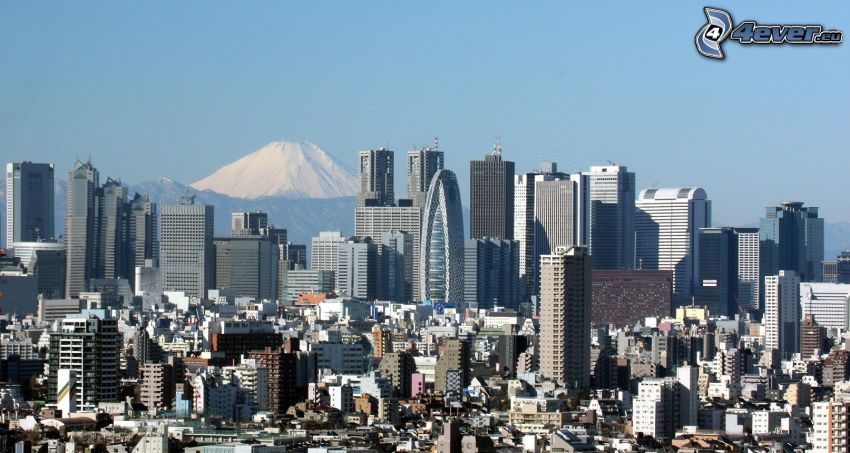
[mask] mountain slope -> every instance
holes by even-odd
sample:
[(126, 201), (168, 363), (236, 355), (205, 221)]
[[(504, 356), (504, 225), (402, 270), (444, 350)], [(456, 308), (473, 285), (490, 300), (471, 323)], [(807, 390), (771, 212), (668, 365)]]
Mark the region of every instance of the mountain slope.
[(313, 143), (272, 142), (230, 164), (226, 165), (205, 178), (192, 184), (195, 189), (212, 191), (233, 197), (253, 200), (264, 197), (309, 198), (328, 198), (352, 196), (356, 193), (356, 177), (339, 162)]

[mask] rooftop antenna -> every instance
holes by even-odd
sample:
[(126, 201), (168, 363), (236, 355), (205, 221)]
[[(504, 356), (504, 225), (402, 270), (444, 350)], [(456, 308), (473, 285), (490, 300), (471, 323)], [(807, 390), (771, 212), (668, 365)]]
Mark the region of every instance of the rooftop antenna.
[(501, 140), (500, 135), (497, 135), (493, 146), (493, 150), (492, 155), (497, 156), (501, 156), (502, 151)]
[(440, 136), (436, 135), (434, 137), (434, 149), (435, 151), (439, 151), (439, 137)]

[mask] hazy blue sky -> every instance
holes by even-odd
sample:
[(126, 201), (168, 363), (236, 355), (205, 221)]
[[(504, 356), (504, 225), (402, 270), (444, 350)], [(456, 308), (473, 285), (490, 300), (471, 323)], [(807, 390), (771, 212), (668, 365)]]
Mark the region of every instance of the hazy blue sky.
[[(387, 145), (396, 150), (400, 173), (404, 152), (439, 135), (449, 168), (458, 172), (464, 194), (468, 191), (468, 161), (489, 152), (495, 136), (501, 135), (506, 158), (516, 160), (518, 171), (534, 168), (539, 157), (558, 160), (567, 171), (614, 159), (637, 172), (637, 187), (701, 185), (714, 201), (714, 223), (755, 223), (766, 205), (793, 198), (820, 206), (827, 221), (850, 220), (847, 200), (850, 168), (850, 46), (744, 46), (726, 42), (727, 61), (711, 61), (696, 54), (693, 35), (704, 24), (703, 3), (677, 0), (665, 2), (307, 2), (33, 2), (0, 0), (0, 160), (52, 161), (64, 175), (76, 156), (90, 155), (102, 174), (134, 183), (166, 175), (188, 184), (271, 140), (313, 141), (353, 168), (357, 149)], [(735, 20), (754, 19), (763, 23), (816, 23), (850, 32), (850, 2), (710, 2), (730, 10)], [(401, 174), (396, 183), (404, 191)]]

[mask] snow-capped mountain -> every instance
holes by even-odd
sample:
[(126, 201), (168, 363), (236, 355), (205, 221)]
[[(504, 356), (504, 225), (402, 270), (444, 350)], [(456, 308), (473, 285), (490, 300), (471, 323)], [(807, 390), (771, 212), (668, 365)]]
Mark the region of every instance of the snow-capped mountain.
[(265, 197), (306, 198), (331, 198), (352, 196), (356, 194), (356, 176), (338, 161), (316, 145), (308, 142), (297, 143), (287, 142), (272, 142), (230, 164), (226, 165), (205, 178), (192, 184), (193, 188), (203, 191), (207, 190), (237, 198), (252, 200)]

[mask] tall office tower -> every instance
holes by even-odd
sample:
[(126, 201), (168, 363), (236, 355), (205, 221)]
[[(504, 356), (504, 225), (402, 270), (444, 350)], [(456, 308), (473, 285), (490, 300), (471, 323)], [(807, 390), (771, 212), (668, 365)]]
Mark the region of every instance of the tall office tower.
[(497, 306), (513, 309), (518, 309), (518, 263), (519, 259), (518, 242), (511, 240), (490, 238), (466, 239), (464, 254), (464, 300), (467, 306), (476, 306), (480, 309), (489, 309)]
[(358, 206), (392, 206), (395, 200), (394, 195), (394, 152), (384, 148), (374, 150), (359, 151), (359, 179)]
[(445, 343), (444, 348), (438, 358), (435, 367), (435, 391), (446, 393), (453, 391), (458, 393), (470, 383), (470, 375), (469, 371), (470, 363), (470, 356), (469, 345), (466, 340), (456, 339), (448, 339)]
[(67, 186), (67, 215), (65, 225), (65, 237), (67, 264), (66, 269), (66, 288), (65, 293), (67, 298), (77, 298), (80, 292), (86, 291), (89, 279), (97, 276), (93, 273), (96, 268), (95, 254), (96, 206), (95, 200), (97, 189), (99, 185), (99, 173), (89, 162), (81, 162), (77, 161), (73, 169), (69, 172)]
[(167, 205), (162, 207), (160, 235), (160, 266), (163, 289), (169, 291), (184, 291), (188, 296), (205, 297), (207, 290), (214, 287), (215, 265), (213, 240), (214, 206), (194, 204), (194, 196), (185, 195), (180, 197), (179, 205)]
[(793, 270), (780, 270), (777, 275), (765, 277), (765, 306), (763, 322), (765, 334), (765, 350), (777, 350), (782, 361), (788, 359), (795, 353), (799, 352), (799, 338), (801, 314), (801, 308), (799, 294), (800, 279)]
[(339, 248), (342, 243), (346, 242), (346, 238), (342, 236), (340, 232), (334, 231), (319, 232), (319, 236), (312, 238), (311, 245), (311, 270), (323, 270), (336, 271), (338, 267)]
[(665, 317), (670, 315), (672, 311), (672, 272), (656, 270), (607, 270), (595, 269), (592, 274), (593, 299), (592, 310), (592, 323), (596, 326), (605, 326), (612, 324), (618, 327), (633, 326), (638, 322), (643, 322), (648, 317)]
[(501, 146), (496, 144), (491, 154), (485, 156), (483, 160), (470, 161), (470, 238), (474, 239), (486, 237), (501, 239), (513, 239), (514, 235), (513, 227), (514, 215), (514, 188), (513, 181), (515, 170), (514, 162), (502, 160)]
[(676, 305), (687, 305), (695, 294), (698, 276), (698, 229), (709, 227), (711, 223), (711, 202), (702, 188), (651, 188), (642, 190), (636, 203), (635, 220), (636, 251), (635, 256), (637, 269), (648, 269), (672, 270), (674, 274), (674, 297)]
[(407, 174), (408, 178), (407, 187), (407, 198), (411, 200), (413, 205), (422, 208), (425, 203), (429, 186), (434, 174), (439, 170), (444, 169), (444, 156), (443, 152), (439, 150), (438, 144), (435, 138), (435, 143), (433, 148), (425, 147), (408, 151), (407, 156)]
[(368, 238), (352, 237), (339, 246), (338, 266), (336, 270), (336, 291), (339, 296), (362, 300), (373, 300), (376, 294), (377, 278), (377, 250), (375, 244)]
[(399, 231), (410, 234), (412, 243), (412, 272), (407, 278), (406, 285), (410, 285), (411, 291), (406, 300), (412, 300), (418, 298), (420, 294), (420, 232), (422, 216), (422, 207), (409, 205), (405, 200), (399, 200), (401, 206), (359, 207), (355, 209), (355, 235), (361, 237), (371, 237), (379, 249), (379, 253), (383, 253), (382, 243), (384, 233)]
[(272, 244), (268, 237), (260, 235), (235, 235), (227, 237), (218, 237), (214, 239), (215, 257), (215, 288), (231, 291), (235, 296), (251, 297), (257, 301), (264, 300), (275, 300), (277, 296), (277, 282), (279, 259), (279, 253), (276, 245)]
[(803, 207), (804, 202), (782, 202), (780, 207), (768, 207), (764, 218), (761, 219), (760, 237), (761, 247), (761, 276), (775, 275), (779, 270), (793, 270), (804, 282), (818, 282), (822, 280), (822, 272), (821, 263), (824, 257), (824, 220), (818, 217), (818, 207)]
[(129, 203), (128, 209), (127, 250), (127, 266), (130, 271), (139, 266), (145, 266), (146, 260), (153, 260), (156, 264), (158, 260), (157, 227), (157, 213), (156, 204), (146, 195), (135, 194), (134, 198)]
[(825, 401), (823, 402), (813, 402), (812, 407), (812, 449), (807, 451), (814, 453), (828, 453), (845, 452), (850, 450), (850, 402), (838, 401)]
[(128, 265), (127, 256), (127, 190), (120, 181), (107, 178), (107, 182), (96, 191), (97, 195), (96, 209), (97, 241), (95, 248), (97, 267), (95, 274), (97, 278), (122, 278), (129, 279), (134, 273)]
[(269, 226), (268, 218), (268, 214), (264, 212), (259, 211), (255, 212), (234, 212), (231, 216), (231, 234), (236, 235), (258, 235)]
[(412, 284), (414, 280), (413, 268), (415, 259), (413, 249), (413, 235), (398, 230), (382, 233), (380, 239), (380, 245), (378, 277), (378, 299), (405, 303), (413, 299), (413, 288)]
[(591, 281), (591, 258), (586, 248), (578, 246), (569, 247), (557, 246), (553, 254), (540, 256), (540, 372), (546, 377), (554, 380), (572, 389), (587, 389), (590, 384), (590, 333), (592, 292)]
[(97, 412), (99, 402), (119, 401), (120, 351), (123, 341), (117, 326), (117, 320), (105, 315), (100, 316), (85, 312), (81, 314), (68, 316), (58, 323), (56, 330), (50, 333), (48, 389), (48, 398), (55, 402), (60, 389), (58, 375), (61, 370), (72, 370), (76, 375), (76, 408), (83, 412)]
[(557, 173), (557, 163), (542, 163), (547, 169), (516, 175), (514, 179), (514, 239), (518, 242), (519, 252), (519, 275), (521, 287), (520, 297), (525, 300), (535, 293), (536, 280), (535, 273), (536, 266), (535, 243), (535, 192), (536, 182), (564, 178), (564, 176)]
[(423, 214), (420, 248), (420, 300), (448, 301), (458, 302), (463, 300), (463, 217), (459, 190), (455, 174), (449, 170), (440, 170), (435, 175), (430, 185)]
[(698, 285), (696, 289), (696, 300), (698, 304), (706, 306), (712, 316), (726, 316), (733, 318), (740, 310), (737, 302), (738, 296), (738, 239), (733, 228), (722, 227), (718, 228), (701, 228), (698, 233)]
[(801, 358), (806, 359), (812, 357), (817, 350), (819, 354), (824, 352), (824, 343), (826, 339), (826, 329), (817, 323), (813, 314), (807, 312), (801, 325), (800, 338), (800, 346)]
[(626, 166), (613, 165), (609, 166), (592, 166), (589, 172), (582, 173), (587, 179), (588, 190), (587, 223), (586, 233), (589, 250), (593, 257), (593, 264), (595, 269), (630, 269), (634, 264), (634, 231), (633, 220), (635, 205), (635, 173), (629, 172)]
[(737, 238), (738, 296), (738, 304), (741, 309), (747, 311), (757, 311), (760, 307), (760, 253), (759, 228), (734, 228)]
[(54, 239), (54, 164), (43, 164), (28, 162), (21, 163), (8, 163), (6, 167), (6, 247), (15, 242), (34, 242), (40, 240)]
[(545, 179), (535, 181), (534, 234), (534, 294), (539, 293), (539, 256), (550, 254), (559, 246), (571, 246), (576, 245), (576, 227), (575, 206), (576, 184), (567, 177), (563, 179)]

